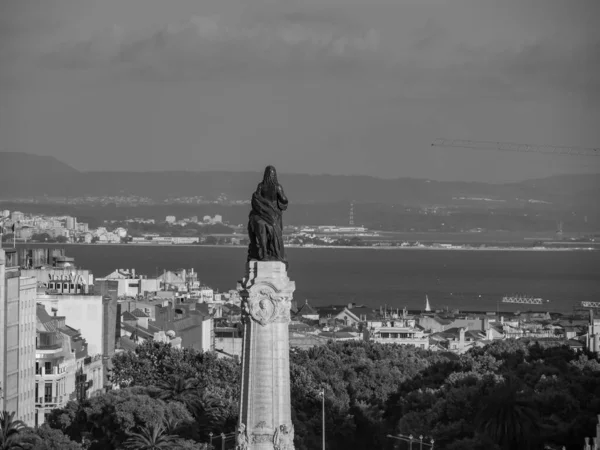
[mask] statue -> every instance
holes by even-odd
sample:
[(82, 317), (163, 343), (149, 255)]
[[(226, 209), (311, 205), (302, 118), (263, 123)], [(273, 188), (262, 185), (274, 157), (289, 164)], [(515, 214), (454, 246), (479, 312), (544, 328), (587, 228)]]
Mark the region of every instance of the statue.
[(275, 430), (273, 441), (275, 450), (293, 450), (294, 448), (293, 444), (294, 436), (294, 429), (293, 425), (289, 426), (284, 424)]
[(248, 438), (245, 425), (246, 424), (240, 423), (237, 431), (236, 440), (236, 445), (235, 449), (238, 450), (247, 450), (248, 446)]
[(263, 181), (258, 186), (252, 197), (252, 209), (249, 216), (248, 231), (250, 243), (248, 253), (248, 261), (254, 260), (263, 261), (280, 261), (285, 263), (287, 269), (287, 263), (284, 250), (282, 213), (287, 209), (288, 201), (284, 193), (282, 186), (278, 183), (276, 171), (273, 166), (266, 166), (264, 173)]

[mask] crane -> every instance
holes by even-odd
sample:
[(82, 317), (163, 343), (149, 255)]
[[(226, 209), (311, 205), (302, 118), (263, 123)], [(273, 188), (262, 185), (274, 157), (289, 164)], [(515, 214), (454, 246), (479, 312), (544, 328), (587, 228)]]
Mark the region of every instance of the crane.
[(582, 301), (580, 305), (584, 308), (600, 308), (600, 302), (584, 301)]
[(549, 302), (549, 300), (544, 300), (541, 298), (536, 298), (524, 296), (514, 295), (512, 296), (505, 296), (502, 298), (502, 302), (505, 303), (529, 304), (538, 304), (538, 305)]
[(593, 148), (561, 146), (533, 145), (508, 142), (481, 141), (471, 140), (452, 139), (438, 138), (430, 145), (436, 147), (457, 148), (474, 149), (496, 151), (501, 151), (533, 153), (538, 153), (554, 155), (581, 156), (600, 156), (600, 148)]

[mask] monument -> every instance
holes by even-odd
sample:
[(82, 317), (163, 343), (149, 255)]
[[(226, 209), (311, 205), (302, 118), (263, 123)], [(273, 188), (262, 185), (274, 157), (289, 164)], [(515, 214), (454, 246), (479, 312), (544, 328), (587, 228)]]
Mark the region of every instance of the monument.
[(294, 450), (294, 429), (291, 418), (288, 324), (290, 320), (291, 301), (296, 284), (287, 277), (287, 262), (284, 249), (282, 215), (287, 208), (288, 202), (282, 187), (278, 182), (275, 168), (267, 165), (263, 179), (252, 196), (252, 209), (249, 216), (248, 231), (250, 241), (245, 276), (242, 281), (240, 291), (242, 302), (242, 319), (244, 327), (240, 415), (237, 432), (236, 450)]

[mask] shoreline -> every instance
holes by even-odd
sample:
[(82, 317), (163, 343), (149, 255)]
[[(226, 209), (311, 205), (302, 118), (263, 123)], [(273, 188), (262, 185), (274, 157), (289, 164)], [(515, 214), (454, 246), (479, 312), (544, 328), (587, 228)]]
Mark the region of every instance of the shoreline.
[[(439, 247), (425, 246), (421, 247), (381, 246), (328, 246), (324, 245), (312, 246), (286, 245), (286, 248), (304, 249), (313, 250), (324, 249), (343, 250), (347, 249), (356, 250), (409, 251), (491, 251), (550, 252), (598, 251), (600, 248), (586, 247), (567, 248), (539, 247), (497, 247), (493, 246), (480, 248), (478, 247)], [(108, 246), (112, 247), (119, 246), (127, 246), (147, 248), (176, 247), (209, 248), (234, 248), (243, 249), (247, 248), (246, 246), (234, 245), (223, 245), (211, 244), (207, 245), (199, 244), (142, 244), (104, 243), (100, 244), (96, 243), (45, 243), (18, 243), (18, 246), (36, 246), (40, 245), (47, 246), (90, 246), (101, 247)], [(9, 249), (13, 246), (4, 247), (0, 249)]]

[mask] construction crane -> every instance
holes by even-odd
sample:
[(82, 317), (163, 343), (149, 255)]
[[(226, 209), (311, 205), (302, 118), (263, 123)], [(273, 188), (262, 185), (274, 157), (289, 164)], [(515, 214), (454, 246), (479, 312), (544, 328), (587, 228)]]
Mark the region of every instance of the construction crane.
[(537, 153), (555, 155), (580, 156), (600, 156), (600, 148), (571, 147), (565, 146), (556, 146), (538, 145), (522, 144), (507, 142), (483, 141), (437, 138), (431, 145), (435, 147), (458, 148), (473, 149), (495, 151), (521, 152), (524, 153)]
[(536, 298), (524, 296), (515, 295), (513, 296), (505, 296), (502, 298), (502, 302), (505, 303), (529, 304), (534, 304), (539, 305), (550, 302), (548, 300), (544, 300), (541, 298)]
[(600, 308), (600, 302), (584, 301), (582, 301), (581, 304), (582, 307), (587, 308)]

